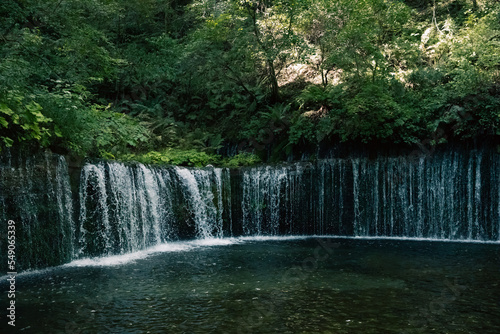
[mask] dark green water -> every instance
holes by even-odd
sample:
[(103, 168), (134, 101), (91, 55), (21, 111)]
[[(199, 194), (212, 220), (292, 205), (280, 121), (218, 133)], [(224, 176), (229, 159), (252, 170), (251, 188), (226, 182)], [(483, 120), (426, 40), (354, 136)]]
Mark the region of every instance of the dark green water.
[[(18, 276), (16, 284), (16, 328), (7, 327), (4, 310), (0, 327), (0, 333), (280, 333), (500, 333), (500, 244), (493, 244), (389, 240), (312, 238), (308, 239), (236, 239), (226, 245), (205, 246), (192, 243), (182, 243), (157, 248), (163, 251), (146, 256), (142, 253), (96, 261), (80, 261), (64, 266)], [(5, 297), (7, 288), (4, 277), (0, 286)]]

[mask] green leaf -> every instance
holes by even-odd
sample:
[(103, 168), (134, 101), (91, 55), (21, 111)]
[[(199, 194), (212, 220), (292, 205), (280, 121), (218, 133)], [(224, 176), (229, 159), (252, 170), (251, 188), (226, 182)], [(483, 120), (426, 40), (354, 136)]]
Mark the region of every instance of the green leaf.
[(0, 125), (5, 128), (7, 128), (9, 124), (8, 122), (5, 118), (1, 117), (0, 118)]
[(0, 112), (9, 116), (12, 116), (14, 113), (6, 104), (2, 103), (0, 103)]
[(12, 147), (12, 146), (14, 142), (14, 140), (8, 137), (2, 137), (3, 142), (4, 142), (6, 147)]
[(55, 136), (59, 137), (59, 138), (63, 137), (63, 135), (59, 127), (57, 125), (55, 126), (54, 127), (54, 132)]

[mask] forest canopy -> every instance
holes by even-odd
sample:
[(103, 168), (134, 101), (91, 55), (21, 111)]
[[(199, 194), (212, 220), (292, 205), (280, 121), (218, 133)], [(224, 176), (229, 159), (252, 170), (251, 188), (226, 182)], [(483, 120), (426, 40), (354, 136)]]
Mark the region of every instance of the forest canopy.
[[(263, 160), (279, 160), (313, 150), (320, 145), (332, 145), (341, 142), (413, 145), (430, 138), (433, 146), (452, 140), (497, 140), (500, 136), (500, 2), (493, 0), (476, 1), (394, 0), (194, 0), (8, 0), (0, 2), (0, 147), (45, 147), (66, 154), (117, 159), (132, 159), (150, 163), (197, 165), (220, 163), (243, 165)], [(238, 154), (235, 159), (224, 160), (222, 156)]]

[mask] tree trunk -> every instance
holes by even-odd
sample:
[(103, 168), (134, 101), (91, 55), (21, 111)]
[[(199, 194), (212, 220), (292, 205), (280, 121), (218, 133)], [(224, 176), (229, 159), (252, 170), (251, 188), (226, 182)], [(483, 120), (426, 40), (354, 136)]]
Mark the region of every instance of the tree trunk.
[(271, 103), (275, 103), (279, 101), (279, 90), (276, 73), (275, 71), (274, 64), (272, 60), (268, 60), (269, 76), (269, 78), (271, 86)]

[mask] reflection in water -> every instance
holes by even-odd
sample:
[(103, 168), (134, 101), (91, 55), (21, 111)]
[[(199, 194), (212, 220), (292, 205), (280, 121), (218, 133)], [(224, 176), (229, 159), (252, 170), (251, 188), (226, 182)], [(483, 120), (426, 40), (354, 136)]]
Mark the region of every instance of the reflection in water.
[[(492, 333), (500, 331), (500, 267), (500, 250), (497, 244), (436, 242), (393, 240), (305, 238), (218, 239), (219, 244), (211, 245), (208, 241), (167, 244), (135, 255), (132, 259), (109, 258), (86, 260), (38, 272), (18, 276), (17, 315), (16, 328), (28, 333), (361, 333)], [(4, 320), (0, 325), (1, 333), (10, 331)], [(2, 279), (1, 288), (5, 291), (6, 285)]]

